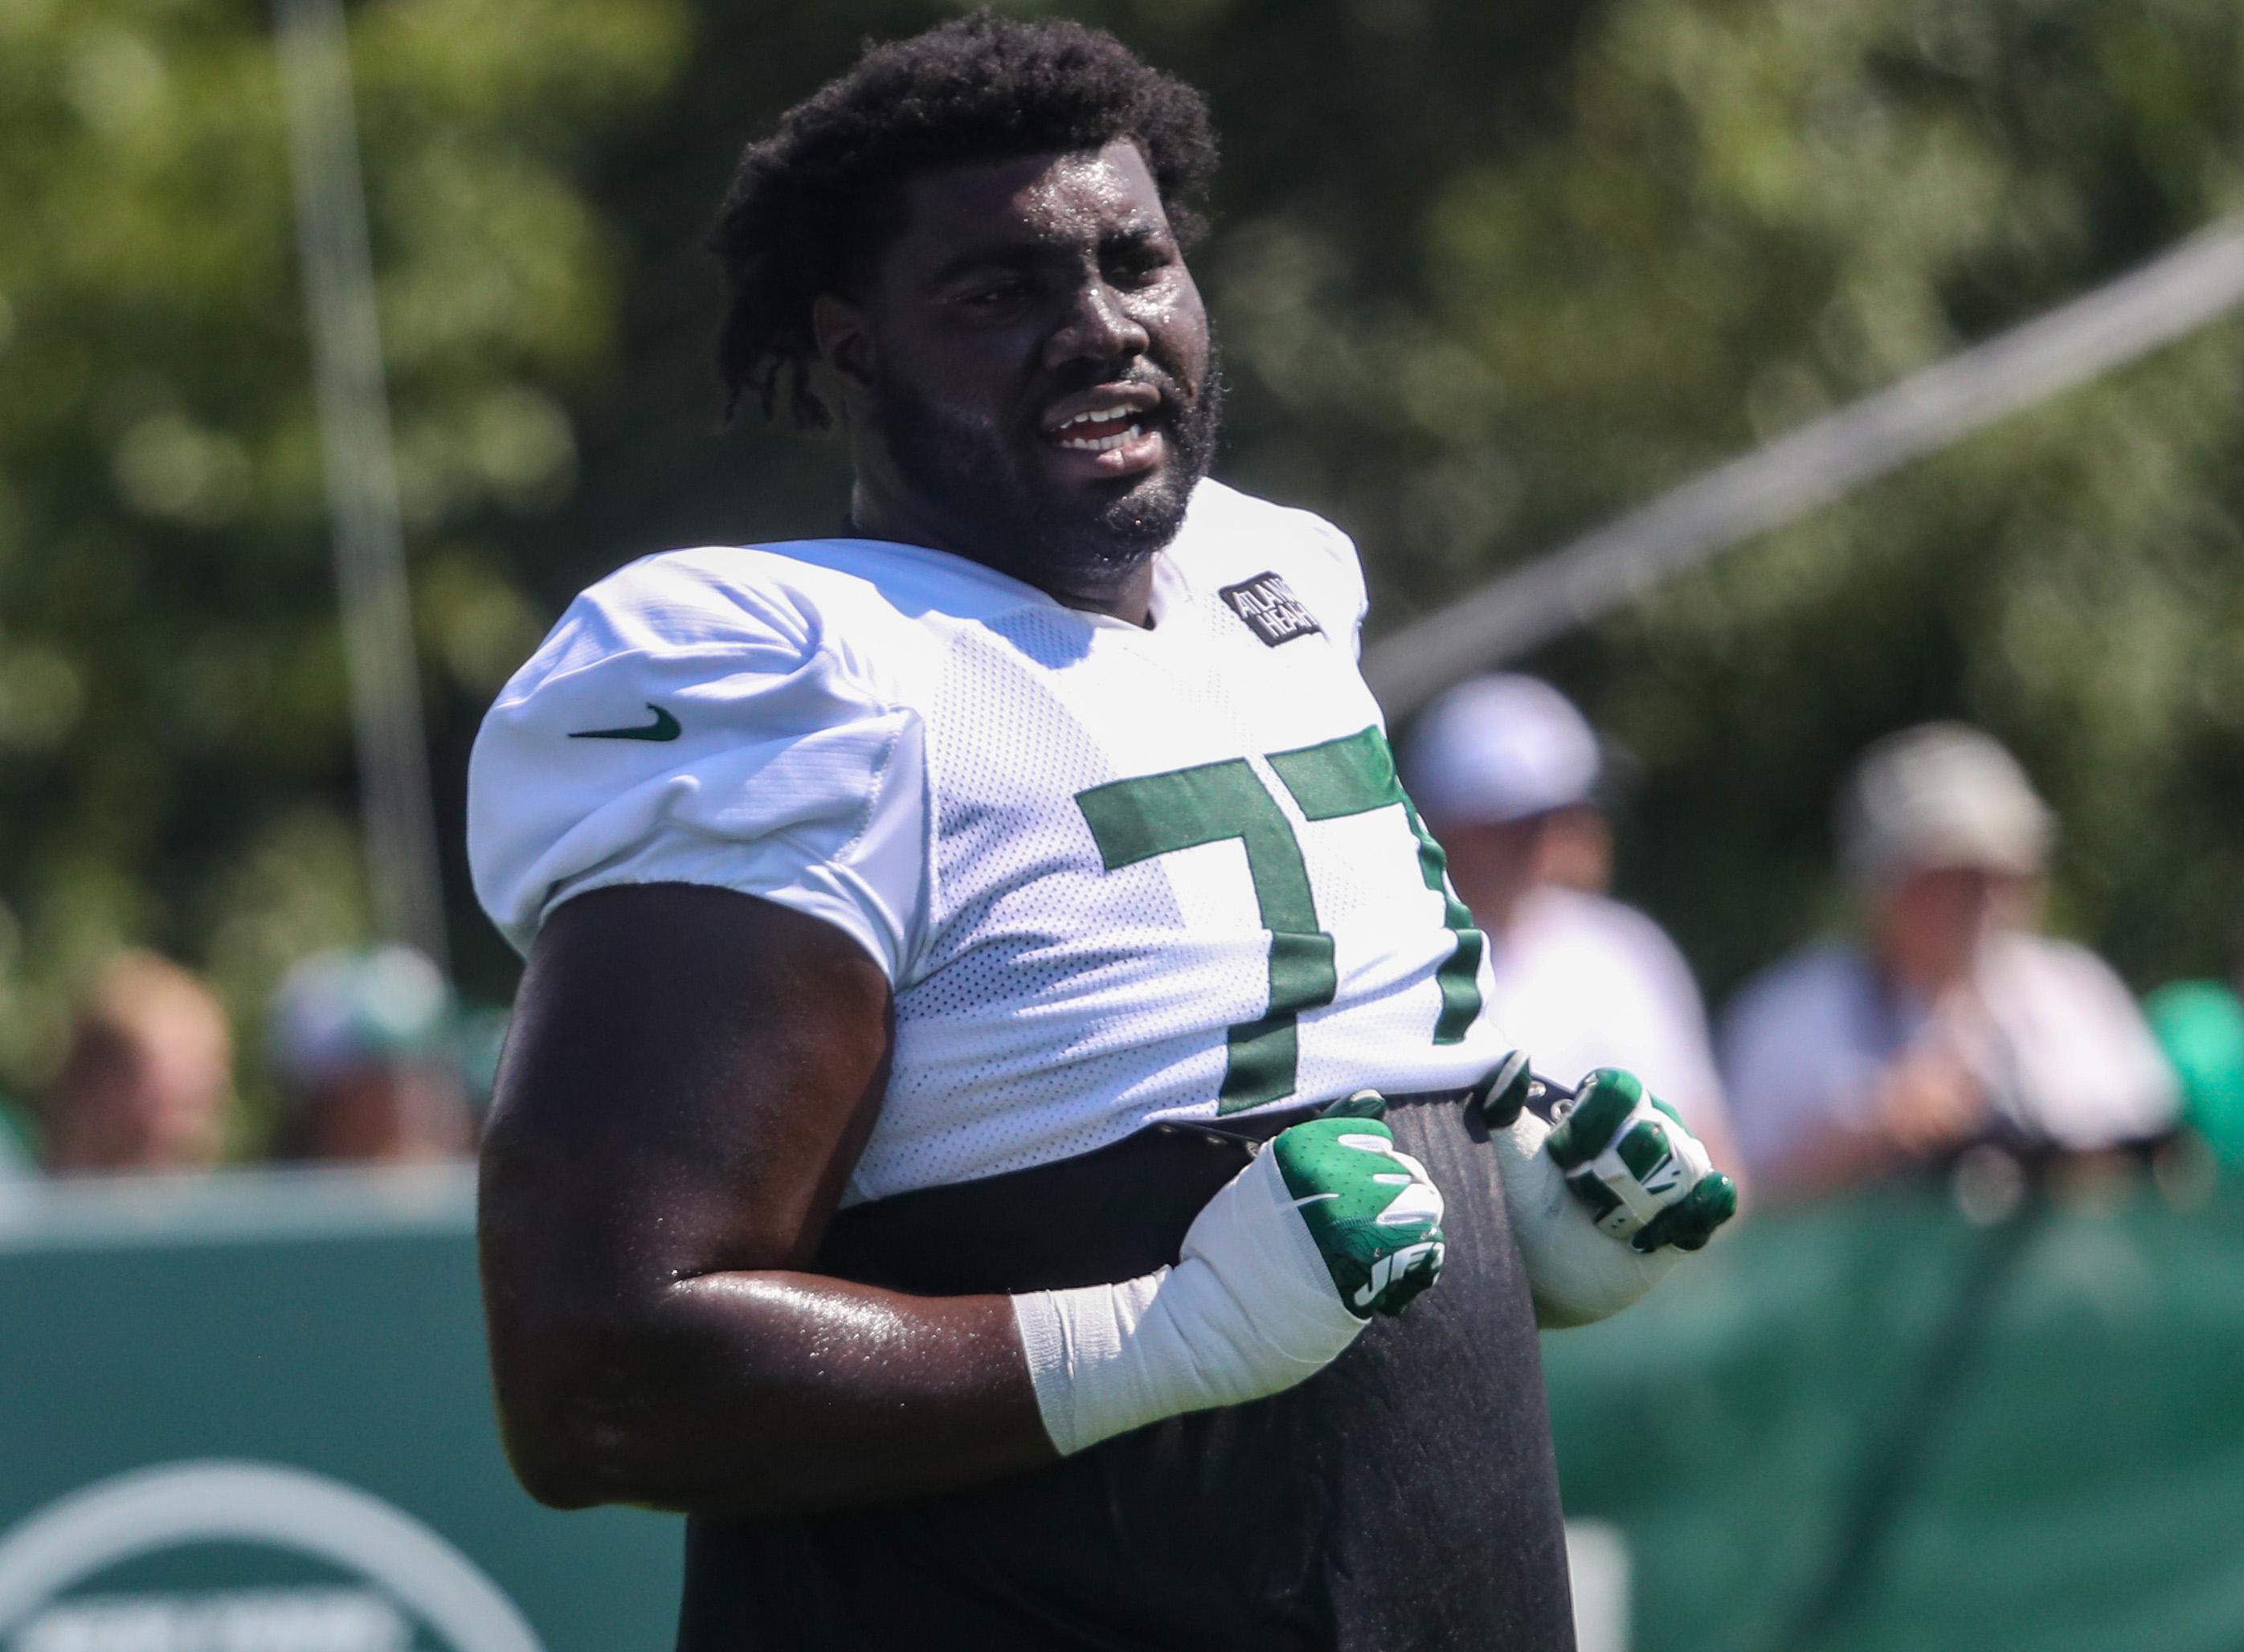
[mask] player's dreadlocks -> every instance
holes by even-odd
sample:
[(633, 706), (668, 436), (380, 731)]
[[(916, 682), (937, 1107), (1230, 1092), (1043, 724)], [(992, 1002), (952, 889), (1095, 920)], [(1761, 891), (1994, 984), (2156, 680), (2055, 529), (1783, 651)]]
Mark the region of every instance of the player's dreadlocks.
[(1120, 139), (1136, 142), (1179, 235), (1189, 241), (1204, 227), (1191, 206), (1213, 173), (1217, 150), (1203, 99), (1191, 86), (1147, 66), (1108, 33), (1067, 21), (1006, 21), (984, 10), (868, 51), (853, 69), (784, 114), (774, 134), (745, 150), (709, 246), (723, 262), (731, 296), (717, 351), (730, 408), (753, 392), (768, 417), (776, 409), (782, 375), (788, 378), (788, 412), (802, 424), (827, 426), (830, 415), (808, 383), (816, 350), (809, 317), (821, 292), (846, 292), (897, 231), (902, 188), (909, 178), (936, 167), (1043, 152), (1094, 149)]

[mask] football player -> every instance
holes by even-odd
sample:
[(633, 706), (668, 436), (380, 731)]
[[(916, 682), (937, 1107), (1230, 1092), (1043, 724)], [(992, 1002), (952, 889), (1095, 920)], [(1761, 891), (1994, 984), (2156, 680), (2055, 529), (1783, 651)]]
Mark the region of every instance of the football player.
[(1546, 1140), (1530, 1077), (1484, 1014), (1485, 951), (1395, 771), (1379, 713), (1355, 667), (1365, 592), (1352, 547), (1330, 525), (1206, 480), (1220, 419), (1215, 349), (1184, 254), (1215, 152), (1200, 99), (1095, 30), (977, 15), (871, 52), (745, 153), (714, 241), (732, 283), (720, 363), (734, 393), (842, 430), (856, 465), (848, 525), (829, 540), (683, 551), (634, 563), (584, 594), (490, 710), (472, 762), (470, 841), (479, 897), (529, 961), (486, 1142), (482, 1231), (492, 1349), (508, 1448), (528, 1488), (555, 1506), (631, 1502), (691, 1514), (681, 1647), (714, 1649), (1561, 1648), (1571, 1645), (1564, 1547), (1535, 1332), (1629, 1301), (1727, 1213), (1704, 1154), (1623, 1074), (1598, 1074)]

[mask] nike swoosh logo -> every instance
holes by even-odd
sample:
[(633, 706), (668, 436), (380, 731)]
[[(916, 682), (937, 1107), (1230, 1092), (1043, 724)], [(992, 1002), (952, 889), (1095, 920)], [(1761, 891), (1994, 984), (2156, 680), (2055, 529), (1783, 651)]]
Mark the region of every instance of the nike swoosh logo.
[(662, 742), (677, 740), (682, 732), (681, 726), (676, 718), (666, 709), (648, 702), (645, 708), (654, 714), (655, 721), (645, 726), (575, 732), (568, 736), (573, 739), (612, 739), (644, 741)]

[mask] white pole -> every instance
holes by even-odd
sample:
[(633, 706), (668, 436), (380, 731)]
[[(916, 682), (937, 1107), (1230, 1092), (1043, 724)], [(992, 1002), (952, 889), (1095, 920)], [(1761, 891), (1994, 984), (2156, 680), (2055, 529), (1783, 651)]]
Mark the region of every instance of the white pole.
[(2052, 311), (1801, 427), (1756, 451), (1724, 464), (1646, 505), (1382, 640), (1365, 652), (1363, 673), (1390, 718), (1401, 718), (1453, 681), (1533, 648), (1635, 599), (1660, 581), (2001, 419), (2132, 361), (2214, 321), (2244, 301), (2244, 220), (2228, 220), (2192, 237), (2153, 262)]
[(424, 732), (353, 103), (348, 46), (340, 0), (275, 0), (278, 50), (299, 230), (370, 882), (376, 925), (384, 938), (412, 944), (444, 965), (447, 950)]

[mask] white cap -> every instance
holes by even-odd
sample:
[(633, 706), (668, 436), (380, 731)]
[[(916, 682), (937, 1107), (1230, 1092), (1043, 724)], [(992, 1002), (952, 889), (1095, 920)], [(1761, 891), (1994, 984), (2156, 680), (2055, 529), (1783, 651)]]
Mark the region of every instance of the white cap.
[(1560, 692), (1538, 679), (1507, 673), (1470, 680), (1445, 692), (1422, 714), (1404, 747), (1409, 791), (1430, 817), (1454, 823), (1514, 821), (1590, 800), (1602, 765), (1597, 736), (1578, 709)]
[(1842, 793), (1839, 815), (1841, 852), (1856, 877), (1877, 882), (1909, 870), (1972, 866), (2025, 876), (2040, 870), (2054, 830), (2053, 817), (2012, 755), (1984, 731), (1957, 722), (1936, 722), (1906, 729), (1874, 743), (1859, 761)]

